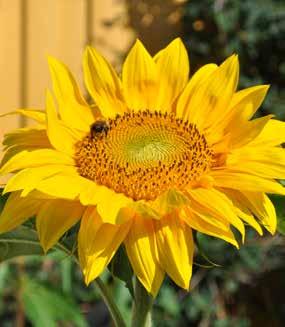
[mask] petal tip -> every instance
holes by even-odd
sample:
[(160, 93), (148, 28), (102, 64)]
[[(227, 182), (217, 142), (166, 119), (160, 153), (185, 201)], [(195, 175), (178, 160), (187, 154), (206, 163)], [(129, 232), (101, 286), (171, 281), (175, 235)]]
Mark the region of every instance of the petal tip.
[(234, 53), (228, 57), (222, 62), (221, 66), (226, 65), (234, 66), (238, 64), (239, 63), (239, 59), (238, 54)]
[(268, 230), (269, 232), (272, 236), (275, 235), (275, 234), (277, 230), (277, 226), (273, 226), (273, 227), (269, 229), (268, 227)]
[(47, 244), (41, 244), (44, 254), (45, 255), (47, 255), (48, 252), (51, 247)]
[(60, 66), (64, 65), (55, 57), (50, 55), (47, 55), (47, 59), (49, 67), (50, 70), (54, 69), (59, 66)]
[(265, 85), (260, 85), (261, 89), (264, 91), (265, 95), (266, 95), (266, 94), (270, 88), (272, 86), (269, 84), (263, 84)]
[(148, 53), (148, 52), (143, 43), (141, 40), (137, 38), (133, 46), (130, 51), (130, 52), (134, 51), (138, 51)]
[(88, 56), (91, 56), (94, 49), (91, 45), (87, 45), (84, 50), (83, 55), (84, 58)]
[(138, 38), (136, 38), (134, 45), (137, 46), (135, 45), (139, 46), (143, 46), (143, 45), (142, 41)]
[(88, 288), (89, 284), (90, 286), (91, 280), (88, 275), (85, 275), (84, 280), (85, 283)]

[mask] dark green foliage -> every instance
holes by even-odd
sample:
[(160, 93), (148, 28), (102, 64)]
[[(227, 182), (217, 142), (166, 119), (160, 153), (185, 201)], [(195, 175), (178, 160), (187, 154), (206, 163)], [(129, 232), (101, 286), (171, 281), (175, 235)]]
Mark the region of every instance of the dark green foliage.
[(20, 256), (27, 255), (43, 255), (43, 251), (39, 243), (37, 233), (33, 230), (22, 226), (8, 233), (2, 234), (0, 236), (0, 263), (6, 260)]
[[(285, 318), (283, 307), (278, 301), (285, 290), (282, 274), (285, 270), (285, 266), (282, 259), (284, 240), (280, 237), (270, 238), (261, 238), (248, 229), (246, 243), (239, 251), (222, 241), (200, 234), (204, 250), (212, 261), (219, 264), (223, 267), (215, 267), (207, 269), (195, 266), (191, 285), (192, 291), (188, 293), (176, 287), (172, 282), (168, 280), (161, 291), (156, 302), (155, 319), (155, 326), (167, 327), (206, 326), (246, 327), (253, 326), (270, 326), (274, 320), (274, 326), (282, 326)], [(203, 261), (201, 257), (197, 255), (196, 260)], [(262, 312), (262, 319), (259, 318)], [(267, 304), (272, 302), (272, 305)]]
[(48, 287), (34, 281), (27, 279), (22, 279), (21, 284), (22, 290), (21, 295), (25, 311), (28, 318), (35, 327), (57, 327), (59, 322), (73, 322), (74, 326), (83, 327), (87, 326), (87, 323), (81, 314), (79, 309), (74, 302), (72, 298), (69, 298), (58, 292), (58, 290), (53, 290)]
[(133, 280), (133, 271), (129, 261), (124, 247), (122, 246), (121, 246), (113, 258), (108, 267), (108, 268), (110, 272), (113, 276), (118, 278), (122, 281), (126, 283), (125, 284), (129, 291), (133, 298), (134, 297)]
[(285, 235), (285, 211), (284, 200), (282, 196), (279, 196), (275, 195), (271, 197), (272, 200), (277, 212), (278, 212), (278, 218), (277, 229), (280, 234)]
[(240, 88), (246, 87), (257, 84), (271, 84), (270, 92), (263, 107), (265, 113), (275, 113), (279, 119), (285, 119), (285, 95), (283, 91), (285, 84), (285, 2), (281, 0), (260, 0), (256, 1), (248, 0), (241, 1), (237, 0), (189, 0), (186, 5), (184, 24), (185, 32), (183, 37), (189, 49), (192, 67), (192, 72), (202, 65), (209, 62), (221, 63), (230, 54), (235, 53), (239, 55), (241, 69)]

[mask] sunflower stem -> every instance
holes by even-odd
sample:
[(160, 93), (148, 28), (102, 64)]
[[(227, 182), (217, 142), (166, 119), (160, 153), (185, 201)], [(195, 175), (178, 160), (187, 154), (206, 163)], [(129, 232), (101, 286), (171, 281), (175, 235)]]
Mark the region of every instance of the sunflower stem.
[(133, 305), (132, 323), (131, 326), (134, 327), (151, 327), (152, 325), (152, 317), (151, 313), (153, 304), (153, 299), (152, 297), (145, 289), (138, 279), (136, 279), (135, 282), (134, 295), (135, 297)]
[(114, 323), (116, 327), (126, 327), (126, 325), (118, 308), (114, 301), (112, 296), (109, 290), (104, 284), (100, 278), (98, 278), (94, 280), (94, 282), (99, 290), (102, 297), (110, 313)]

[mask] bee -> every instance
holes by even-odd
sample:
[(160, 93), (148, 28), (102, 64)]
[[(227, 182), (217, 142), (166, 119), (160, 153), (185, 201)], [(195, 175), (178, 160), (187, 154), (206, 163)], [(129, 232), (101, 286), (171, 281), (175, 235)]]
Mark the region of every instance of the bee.
[(103, 134), (101, 133), (105, 133), (105, 137), (106, 136), (108, 132), (110, 127), (107, 121), (103, 120), (97, 120), (91, 125), (90, 129), (90, 133), (93, 138), (97, 137), (101, 135)]

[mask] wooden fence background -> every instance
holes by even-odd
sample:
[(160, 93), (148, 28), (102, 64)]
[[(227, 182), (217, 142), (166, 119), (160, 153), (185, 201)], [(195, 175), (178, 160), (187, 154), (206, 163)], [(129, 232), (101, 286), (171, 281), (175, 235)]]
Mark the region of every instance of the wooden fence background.
[[(184, 0), (0, 0), (0, 114), (10, 111), (16, 108), (44, 108), (45, 89), (50, 86), (46, 57), (49, 54), (55, 56), (67, 64), (82, 86), (81, 55), (86, 44), (91, 44), (97, 47), (116, 67), (120, 66), (122, 59), (136, 37), (142, 39), (152, 54), (180, 34), (181, 27), (180, 20)], [(17, 127), (26, 126), (27, 122), (22, 118), (10, 116), (0, 119), (0, 139), (6, 131)]]

